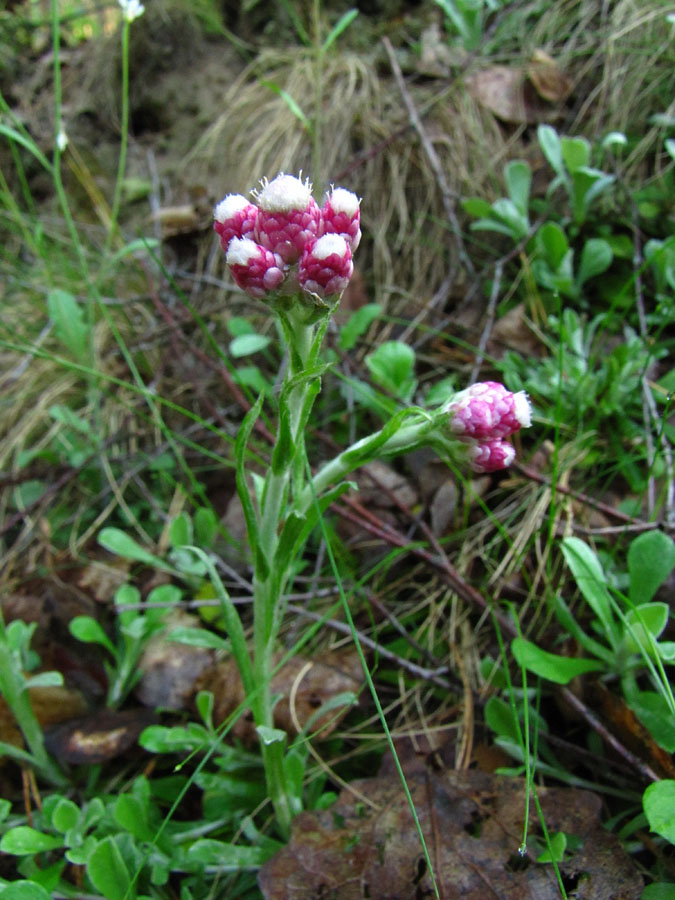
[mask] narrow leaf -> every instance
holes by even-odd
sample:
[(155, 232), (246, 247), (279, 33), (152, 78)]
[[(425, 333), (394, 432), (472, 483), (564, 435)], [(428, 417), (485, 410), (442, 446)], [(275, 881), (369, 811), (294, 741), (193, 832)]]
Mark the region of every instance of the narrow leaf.
[(590, 547), (577, 537), (570, 537), (563, 540), (562, 545), (563, 554), (568, 565), (574, 576), (579, 589), (604, 627), (607, 638), (615, 647), (618, 638), (616, 626), (611, 610), (611, 602), (606, 585), (606, 578), (597, 557)]
[(343, 14), (327, 36), (321, 48), (321, 53), (325, 53), (328, 49), (346, 29), (358, 15), (358, 9), (352, 8)]

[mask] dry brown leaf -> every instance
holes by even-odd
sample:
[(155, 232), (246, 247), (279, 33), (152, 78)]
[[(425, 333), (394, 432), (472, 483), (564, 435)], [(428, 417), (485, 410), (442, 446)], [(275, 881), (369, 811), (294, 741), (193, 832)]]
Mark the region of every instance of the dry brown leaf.
[(544, 99), (553, 103), (559, 103), (563, 101), (570, 95), (573, 86), (570, 78), (563, 73), (553, 58), (540, 48), (533, 53), (528, 69), (528, 75), (538, 94)]
[[(303, 812), (293, 820), (291, 842), (260, 869), (259, 884), (266, 900), (315, 900), (319, 898), (346, 900), (420, 900), (434, 895), (415, 825), (398, 777), (388, 776), (357, 781), (351, 786), (374, 801), (380, 809), (367, 808), (346, 789), (332, 808), (321, 812)], [(503, 900), (558, 900), (560, 893), (552, 864), (536, 864), (535, 842), (543, 843), (535, 820), (531, 821), (530, 854), (521, 858), (517, 852), (521, 841), (526, 800), (525, 781), (478, 772), (450, 772), (440, 775), (428, 770), (410, 772), (408, 784), (431, 858), (440, 893), (444, 900), (483, 900), (487, 897)], [(590, 792), (567, 788), (538, 788), (538, 794), (550, 834), (560, 831), (580, 837), (583, 845), (558, 864), (568, 893), (579, 900), (639, 900), (643, 885), (642, 878), (616, 837), (604, 831), (600, 823), (601, 800)]]
[(517, 351), (527, 358), (541, 358), (545, 348), (543, 342), (537, 337), (533, 328), (529, 323), (525, 303), (520, 303), (507, 312), (496, 321), (491, 331), (486, 348), (487, 352), (496, 359), (501, 359), (505, 351), (510, 350)]
[(523, 69), (497, 65), (476, 73), (467, 79), (467, 84), (474, 99), (492, 112), (500, 119), (506, 122), (520, 124), (533, 124), (555, 120), (559, 115), (559, 111), (544, 102), (532, 88), (526, 79)]
[[(38, 686), (28, 689), (32, 709), (39, 723), (44, 728), (57, 723), (68, 721), (85, 713), (88, 708), (86, 700), (82, 693), (78, 690), (63, 686)], [(4, 699), (0, 696), (0, 740), (18, 747), (23, 747), (24, 743), (20, 730)]]
[(173, 709), (185, 709), (189, 707), (194, 696), (197, 681), (214, 663), (214, 651), (177, 642), (171, 640), (171, 631), (178, 627), (200, 627), (201, 623), (197, 617), (181, 610), (173, 610), (163, 618), (167, 626), (162, 633), (155, 635), (148, 641), (138, 665), (142, 674), (135, 692), (137, 698), (146, 706)]
[[(352, 647), (323, 654), (321, 660), (312, 661), (296, 655), (272, 677), (271, 688), (272, 694), (281, 696), (274, 709), (275, 726), (294, 735), (311, 721), (310, 731), (325, 738), (336, 728), (347, 710), (333, 709), (315, 719), (317, 711), (332, 698), (347, 691), (357, 693), (363, 682), (363, 674), (357, 653)], [(199, 689), (211, 690), (214, 695), (214, 723), (221, 724), (244, 700), (244, 692), (235, 661), (230, 659), (215, 666), (200, 679)], [(232, 728), (232, 735), (250, 744), (256, 740), (255, 728), (250, 714), (241, 717)]]
[(45, 735), (45, 747), (60, 761), (75, 764), (98, 764), (122, 755), (134, 745), (142, 731), (156, 720), (154, 713), (145, 709), (135, 709), (122, 711), (105, 709), (88, 716), (66, 722), (47, 731)]

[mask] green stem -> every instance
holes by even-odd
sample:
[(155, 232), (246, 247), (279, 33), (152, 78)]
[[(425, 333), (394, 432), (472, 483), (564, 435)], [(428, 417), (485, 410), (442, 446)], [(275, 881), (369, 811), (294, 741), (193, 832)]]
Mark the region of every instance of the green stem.
[[(273, 704), (271, 685), (274, 651), (281, 618), (280, 612), (284, 593), (291, 575), (291, 559), (278, 571), (275, 555), (278, 547), (280, 529), (288, 511), (293, 505), (290, 495), (297, 484), (296, 473), (304, 467), (305, 453), (303, 415), (308, 398), (311, 380), (301, 380), (291, 389), (290, 384), (310, 368), (317, 353), (317, 328), (297, 321), (290, 314), (281, 318), (289, 350), (289, 362), (280, 399), (280, 417), (286, 417), (289, 423), (292, 450), (279, 466), (269, 468), (263, 489), (259, 533), (259, 544), (268, 570), (262, 573), (259, 562), (254, 563), (254, 636), (253, 677), (255, 689), (250, 702), (256, 726), (274, 729)], [(289, 837), (292, 814), (290, 795), (283, 766), (283, 745), (281, 741), (266, 742), (263, 738), (261, 743), (268, 793), (274, 807), (279, 830), (285, 837)]]
[(26, 687), (23, 673), (17, 669), (17, 661), (7, 641), (3, 623), (1, 628), (0, 641), (0, 692), (12, 713), (28, 747), (32, 763), (36, 770), (52, 784), (56, 786), (63, 786), (68, 783), (60, 770), (50, 758), (45, 749), (42, 729), (33, 711), (30, 701), (29, 691)]
[(404, 452), (414, 449), (424, 442), (425, 438), (436, 426), (432, 419), (424, 419), (400, 428), (382, 444), (379, 439), (382, 434), (381, 430), (359, 440), (322, 467), (312, 479), (312, 484), (305, 488), (300, 497), (297, 504), (298, 511), (305, 512), (313, 502), (314, 494), (318, 497), (331, 485), (336, 483), (361, 466), (372, 459)]
[(129, 120), (129, 45), (130, 21), (123, 16), (122, 41), (122, 65), (121, 124), (120, 149), (118, 159), (118, 166), (110, 218), (110, 222), (103, 255), (104, 260), (110, 249), (114, 235), (117, 229), (117, 222), (121, 201), (122, 188), (126, 165), (128, 142)]

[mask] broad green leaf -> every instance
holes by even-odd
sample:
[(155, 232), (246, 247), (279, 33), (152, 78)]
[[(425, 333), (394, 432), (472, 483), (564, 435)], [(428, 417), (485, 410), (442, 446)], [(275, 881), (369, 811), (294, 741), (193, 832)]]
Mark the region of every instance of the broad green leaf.
[(627, 562), (630, 579), (629, 586), (629, 598), (634, 603), (646, 603), (651, 600), (659, 587), (665, 581), (675, 565), (675, 542), (661, 531), (655, 530), (644, 533), (633, 540), (628, 551)]
[(561, 146), (562, 159), (568, 171), (572, 174), (576, 172), (579, 168), (587, 166), (590, 159), (590, 144), (587, 139), (580, 137), (565, 137), (561, 138), (560, 142)]
[(675, 900), (675, 884), (671, 883), (653, 883), (645, 887), (641, 895), (641, 900)]
[(119, 796), (116, 801), (113, 810), (113, 816), (118, 825), (139, 840), (144, 841), (153, 841), (154, 832), (148, 821), (148, 806), (137, 797), (127, 793)]
[(671, 844), (675, 844), (675, 780), (666, 779), (647, 786), (643, 796), (643, 807), (651, 830), (668, 840)]
[(575, 222), (579, 225), (583, 222), (592, 201), (612, 184), (615, 178), (598, 170), (586, 167), (582, 167), (572, 174), (572, 209)]
[(196, 723), (191, 723), (186, 727), (178, 726), (169, 727), (161, 726), (148, 726), (139, 737), (140, 746), (152, 753), (178, 753), (195, 750), (199, 750), (209, 745), (211, 738), (203, 726)]
[(659, 656), (664, 660), (670, 662), (675, 661), (675, 642), (671, 641), (663, 641), (658, 643), (657, 648)]
[(606, 583), (606, 577), (596, 555), (590, 547), (577, 537), (568, 537), (563, 540), (562, 545), (563, 554), (570, 569), (582, 594), (603, 626), (608, 640), (614, 648), (618, 641), (617, 627), (611, 611), (611, 602)]
[(529, 221), (526, 213), (522, 212), (510, 198), (501, 198), (492, 205), (492, 214), (502, 221), (510, 230), (511, 237), (515, 240), (519, 240), (527, 235), (529, 228)]
[(213, 723), (214, 695), (212, 691), (205, 690), (201, 690), (197, 692), (195, 700), (195, 705), (198, 713), (207, 728), (213, 728)]
[(86, 867), (87, 874), (94, 886), (103, 896), (107, 900), (134, 900), (136, 893), (126, 864), (114, 838), (110, 836), (100, 841), (88, 857)]
[(271, 745), (277, 743), (281, 743), (285, 742), (287, 736), (285, 731), (267, 726), (262, 725), (255, 728), (264, 745)]
[(539, 229), (537, 236), (537, 240), (544, 255), (547, 264), (552, 271), (557, 272), (569, 250), (569, 244), (564, 231), (557, 223), (552, 222), (548, 222)]
[(61, 687), (64, 683), (63, 675), (59, 672), (55, 671), (49, 671), (33, 675), (27, 678), (25, 685), (27, 688), (44, 687)]
[(10, 883), (0, 890), (0, 897), (4, 900), (51, 900), (51, 895), (40, 885), (32, 881), (23, 880)]
[(248, 319), (242, 317), (234, 316), (227, 321), (227, 328), (231, 335), (236, 338), (241, 335), (247, 335), (255, 333), (255, 329)]
[(77, 639), (86, 643), (95, 643), (105, 647), (110, 652), (113, 657), (117, 658), (117, 650), (108, 637), (101, 626), (96, 620), (89, 616), (81, 615), (73, 618), (69, 623), (69, 632)]
[(210, 547), (215, 537), (218, 527), (218, 520), (216, 515), (212, 509), (208, 507), (198, 507), (193, 517), (196, 543), (204, 548)]
[(141, 547), (135, 540), (122, 530), (114, 527), (108, 527), (101, 530), (98, 536), (98, 544), (110, 552), (119, 556), (155, 567), (167, 572), (174, 573), (173, 567), (167, 565), (163, 560)]
[(51, 815), (51, 825), (58, 831), (63, 834), (73, 829), (79, 822), (81, 812), (79, 806), (68, 798), (62, 797), (59, 800)]
[(414, 374), (415, 360), (415, 352), (409, 345), (399, 341), (386, 341), (379, 345), (375, 351), (366, 357), (365, 362), (375, 382), (401, 400), (410, 400), (416, 385)]
[(78, 363), (87, 359), (89, 354), (90, 330), (84, 316), (84, 311), (71, 294), (61, 289), (55, 289), (49, 292), (47, 299), (48, 313), (54, 324), (55, 333), (71, 355)]
[(564, 853), (567, 847), (567, 835), (563, 832), (558, 832), (550, 838), (550, 848), (548, 848), (537, 857), (537, 863), (561, 862), (564, 856)]
[(253, 333), (251, 334), (243, 334), (236, 337), (230, 342), (229, 349), (230, 355), (234, 358), (240, 358), (258, 353), (263, 350), (270, 344), (272, 339), (268, 336)]
[(174, 548), (182, 547), (193, 543), (193, 530), (192, 521), (189, 515), (185, 512), (181, 512), (171, 521), (169, 533), (171, 544)]
[(666, 627), (669, 615), (669, 606), (665, 603), (652, 602), (640, 605), (629, 611), (626, 617), (624, 643), (629, 653), (646, 652), (651, 652), (652, 638), (656, 640)]
[(485, 721), (488, 726), (494, 731), (497, 736), (515, 744), (518, 744), (520, 740), (520, 733), (511, 708), (506, 702), (497, 697), (491, 697), (486, 703), (484, 711)]
[(562, 175), (564, 170), (561, 142), (557, 133), (553, 127), (548, 125), (540, 125), (537, 132), (539, 143), (544, 154), (549, 163), (558, 175)]
[(379, 304), (372, 303), (365, 305), (354, 312), (346, 323), (341, 329), (338, 343), (340, 348), (345, 351), (351, 350), (356, 344), (359, 338), (366, 332), (370, 325), (382, 312), (382, 306)]
[(491, 214), (491, 206), (489, 202), (481, 198), (466, 198), (461, 204), (464, 211), (470, 215), (477, 218), (488, 218)]
[(558, 684), (566, 684), (576, 677), (591, 671), (598, 671), (604, 668), (603, 664), (597, 660), (581, 659), (556, 655), (543, 650), (528, 640), (521, 638), (516, 638), (512, 641), (511, 648), (517, 662), (536, 675)]
[(55, 849), (63, 846), (63, 838), (43, 833), (29, 826), (18, 826), (8, 830), (0, 841), (0, 851), (12, 855), (19, 856), (30, 855)]
[(613, 258), (613, 254), (610, 246), (605, 240), (597, 238), (592, 238), (587, 240), (582, 250), (579, 268), (577, 273), (576, 282), (578, 287), (581, 287), (587, 280), (604, 272), (609, 268)]
[(637, 716), (659, 746), (670, 753), (675, 753), (675, 717), (665, 697), (661, 694), (654, 691), (637, 691), (627, 699), (631, 709)]
[(526, 162), (518, 160), (512, 160), (505, 167), (505, 178), (509, 195), (511, 199), (523, 217), (527, 219), (530, 190), (532, 178), (532, 173), (530, 167)]

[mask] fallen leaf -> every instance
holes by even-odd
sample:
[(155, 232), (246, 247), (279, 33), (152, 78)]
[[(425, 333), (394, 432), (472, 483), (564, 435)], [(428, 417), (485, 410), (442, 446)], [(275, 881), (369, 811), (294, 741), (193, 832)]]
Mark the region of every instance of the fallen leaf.
[(533, 54), (528, 69), (528, 75), (539, 96), (552, 103), (559, 103), (565, 100), (571, 92), (573, 86), (571, 80), (561, 70), (553, 58), (541, 49), (536, 49)]
[[(80, 716), (89, 708), (82, 693), (78, 690), (63, 686), (37, 686), (29, 689), (29, 695), (32, 709), (40, 725), (45, 728), (53, 724), (71, 720), (75, 717)], [(14, 718), (10, 711), (4, 698), (0, 697), (0, 740), (18, 747), (24, 747), (23, 738)]]
[[(398, 777), (386, 776), (356, 781), (352, 787), (379, 806), (376, 810), (356, 801), (349, 789), (343, 791), (334, 807), (322, 812), (303, 812), (293, 820), (291, 842), (261, 868), (258, 883), (266, 900), (393, 900), (419, 900), (433, 897), (434, 891), (415, 826)], [(553, 865), (534, 862), (545, 846), (535, 818), (531, 823), (529, 853), (519, 856), (527, 794), (524, 780), (472, 771), (437, 773), (427, 770), (408, 773), (408, 784), (426, 842), (441, 896), (448, 900), (486, 900), (558, 900), (560, 893)], [(601, 799), (590, 792), (567, 788), (537, 788), (549, 833), (563, 832), (580, 837), (581, 847), (565, 856), (559, 867), (568, 895), (580, 900), (638, 900), (644, 887), (641, 876), (615, 836), (603, 831), (600, 820)]]
[(123, 754), (135, 744), (141, 732), (156, 720), (154, 713), (144, 709), (136, 709), (121, 711), (105, 709), (91, 715), (66, 722), (46, 731), (45, 736), (45, 747), (60, 761), (75, 764), (97, 764), (110, 760)]
[(177, 710), (189, 707), (196, 691), (195, 686), (202, 674), (214, 665), (214, 653), (211, 649), (189, 645), (171, 640), (171, 632), (178, 627), (199, 627), (200, 623), (198, 617), (180, 610), (174, 610), (162, 617), (166, 626), (162, 633), (151, 637), (144, 650), (138, 665), (141, 675), (135, 694), (140, 702), (149, 707), (160, 707)]
[(522, 69), (498, 65), (481, 71), (467, 78), (467, 84), (474, 99), (505, 122), (520, 124), (533, 124), (555, 120), (560, 114), (558, 109), (545, 103), (528, 82)]

